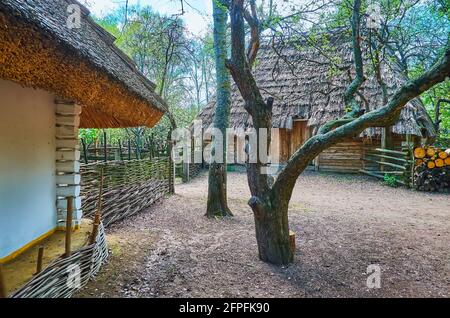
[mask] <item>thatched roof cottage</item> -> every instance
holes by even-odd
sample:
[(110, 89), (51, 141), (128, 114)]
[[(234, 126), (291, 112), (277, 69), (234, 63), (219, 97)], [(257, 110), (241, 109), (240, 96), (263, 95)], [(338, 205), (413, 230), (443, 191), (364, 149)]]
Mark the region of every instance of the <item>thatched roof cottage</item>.
[[(271, 152), (278, 152), (280, 162), (285, 162), (309, 137), (316, 133), (317, 129), (328, 121), (339, 118), (345, 114), (343, 95), (345, 90), (351, 81), (354, 70), (351, 43), (345, 43), (333, 46), (334, 52), (323, 53), (317, 48), (302, 46), (295, 48), (291, 46), (280, 47), (264, 46), (260, 51), (254, 69), (254, 75), (264, 98), (274, 97), (272, 127), (279, 128), (278, 135), (273, 137)], [(356, 172), (364, 166), (362, 158), (365, 147), (379, 147), (381, 142), (382, 128), (369, 128), (360, 135), (342, 142), (324, 152), (315, 160), (316, 168), (323, 170), (346, 172)], [(415, 98), (405, 106), (397, 123), (392, 128), (391, 147), (399, 147), (408, 136), (415, 138), (435, 138), (435, 132), (430, 118), (420, 100)], [(373, 73), (366, 67), (366, 80), (357, 98), (361, 101), (366, 112), (382, 107), (383, 103), (382, 91)], [(252, 119), (244, 109), (241, 95), (234, 84), (232, 91), (232, 100), (230, 120), (230, 128), (246, 128), (252, 126)], [(391, 95), (406, 79), (396, 66), (385, 63), (382, 66), (382, 77), (388, 87), (388, 94)], [(202, 110), (197, 119), (202, 121), (203, 128), (207, 130), (212, 125), (214, 113), (215, 101), (213, 100)], [(368, 52), (364, 51), (365, 59), (368, 60)]]
[[(81, 221), (81, 210), (78, 137), (78, 128), (107, 128), (144, 126), (153, 127), (167, 110), (167, 105), (154, 91), (155, 85), (143, 76), (132, 61), (114, 45), (114, 38), (95, 23), (89, 15), (89, 11), (74, 0), (1, 0), (0, 5), (0, 135), (0, 261), (5, 261), (15, 256), (29, 246), (45, 237), (64, 224), (65, 196), (74, 196), (74, 227)], [(80, 12), (79, 20), (75, 15)], [(75, 23), (69, 23), (73, 17)]]

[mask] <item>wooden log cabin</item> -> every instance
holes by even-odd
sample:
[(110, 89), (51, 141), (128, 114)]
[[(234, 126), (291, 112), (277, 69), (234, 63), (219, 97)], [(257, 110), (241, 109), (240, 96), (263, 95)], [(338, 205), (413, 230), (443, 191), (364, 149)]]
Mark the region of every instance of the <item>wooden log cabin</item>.
[[(110, 128), (144, 126), (153, 127), (167, 110), (167, 105), (154, 91), (155, 85), (141, 74), (133, 62), (114, 45), (114, 38), (92, 20), (87, 9), (74, 0), (1, 0), (0, 5), (0, 161), (0, 262), (8, 261), (55, 231), (65, 226), (66, 208), (64, 197), (74, 197), (73, 227), (79, 226), (82, 217), (80, 189), (78, 128)], [(80, 13), (79, 25), (68, 25), (69, 12)], [(68, 10), (69, 6), (75, 6), (80, 10)]]
[[(264, 98), (274, 97), (272, 128), (276, 128), (272, 136), (271, 154), (279, 157), (279, 164), (283, 165), (295, 151), (325, 123), (345, 115), (343, 95), (354, 73), (351, 43), (343, 41), (330, 41), (338, 65), (334, 65), (315, 49), (302, 44), (301, 51), (291, 46), (279, 47), (276, 52), (271, 46), (263, 46), (260, 51), (254, 69), (254, 76)], [(343, 141), (324, 151), (311, 164), (311, 168), (322, 171), (350, 173), (356, 173), (363, 169), (373, 169), (372, 164), (363, 160), (366, 151), (372, 148), (383, 147), (393, 149), (400, 148), (404, 141), (419, 142), (422, 138), (433, 139), (436, 134), (432, 121), (420, 99), (416, 98), (408, 103), (401, 112), (399, 119), (392, 127), (367, 129), (361, 134)], [(374, 75), (367, 71), (367, 79), (361, 88), (357, 97), (366, 112), (382, 107), (383, 103), (382, 91)], [(230, 128), (252, 128), (252, 119), (244, 109), (242, 97), (234, 84), (232, 90), (232, 103), (230, 113)], [(396, 64), (388, 65), (384, 63), (381, 68), (381, 76), (387, 87), (388, 95), (392, 95), (406, 80)], [(213, 99), (200, 113), (197, 118), (207, 133), (212, 127), (215, 104)], [(364, 60), (368, 60), (367, 51), (363, 49)], [(207, 136), (206, 143), (211, 142)]]

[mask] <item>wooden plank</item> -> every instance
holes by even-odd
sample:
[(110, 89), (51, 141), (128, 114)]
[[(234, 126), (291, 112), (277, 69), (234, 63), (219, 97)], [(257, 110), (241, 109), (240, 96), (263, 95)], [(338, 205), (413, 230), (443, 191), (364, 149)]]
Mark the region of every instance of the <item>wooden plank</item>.
[(57, 114), (68, 115), (77, 115), (81, 114), (82, 109), (80, 105), (74, 104), (58, 104), (57, 102), (56, 107), (56, 112)]
[(60, 160), (77, 161), (80, 159), (81, 152), (78, 150), (71, 151), (57, 150), (56, 153), (56, 160)]
[(57, 138), (65, 138), (76, 139), (78, 136), (78, 127), (72, 126), (57, 126), (56, 129), (56, 134)]
[(319, 169), (319, 171), (337, 172), (340, 172), (345, 173), (343, 172), (357, 173), (360, 169), (360, 167), (353, 168), (335, 167), (328, 167), (330, 166), (322, 167), (322, 165)]
[(57, 161), (56, 164), (56, 169), (57, 173), (79, 173), (80, 171), (80, 163), (77, 161), (68, 161), (60, 162), (62, 161)]
[[(73, 201), (73, 208), (76, 210), (81, 210), (82, 206), (82, 201), (81, 197), (75, 197)], [(67, 206), (67, 202), (65, 198), (63, 200), (62, 198), (57, 200), (57, 209), (65, 211)]]
[(396, 154), (404, 156), (408, 155), (408, 153), (406, 152), (397, 151), (393, 150), (378, 148), (376, 148), (375, 151), (383, 152), (387, 153)]
[(404, 172), (398, 171), (380, 171), (367, 169), (363, 169), (361, 170), (369, 171), (373, 173), (380, 174), (385, 174), (400, 175), (404, 175)]
[(80, 196), (81, 188), (79, 185), (74, 185), (76, 186), (57, 186), (56, 191), (56, 195), (59, 197), (66, 197), (71, 196), (76, 197)]
[(339, 154), (343, 154), (343, 153), (352, 155), (357, 156), (362, 154), (363, 152), (362, 150), (354, 151), (343, 149), (341, 150), (337, 150), (325, 151), (321, 153), (324, 154), (334, 155)]
[(412, 162), (403, 158), (399, 158), (385, 155), (374, 153), (367, 153), (368, 156), (373, 156), (381, 158), (390, 159), (406, 163), (410, 163)]
[(331, 162), (325, 163), (321, 162), (321, 167), (340, 167), (353, 169), (357, 169), (361, 168), (362, 165), (350, 165), (352, 164), (347, 165), (339, 163), (335, 163)]
[(341, 154), (335, 155), (328, 155), (324, 154), (321, 158), (324, 160), (350, 160), (348, 161), (354, 160), (358, 161), (362, 159), (362, 155), (354, 156)]
[(363, 147), (362, 145), (354, 146), (348, 146), (342, 145), (340, 146), (334, 146), (327, 149), (324, 151), (341, 150), (341, 149), (348, 150), (356, 150), (363, 149)]
[(57, 115), (56, 118), (56, 125), (65, 126), (72, 126), (79, 127), (80, 123), (80, 116), (76, 115)]
[(81, 180), (81, 175), (79, 174), (65, 174), (63, 175), (57, 175), (56, 178), (56, 184), (77, 185), (79, 185)]
[(367, 161), (377, 163), (381, 165), (384, 165), (400, 169), (405, 170), (406, 170), (406, 167), (404, 166), (399, 165), (387, 162), (378, 161), (366, 158), (362, 159), (365, 161)]
[(56, 139), (56, 146), (57, 150), (67, 149), (74, 150), (78, 150), (79, 148), (79, 143), (77, 139)]
[(356, 165), (361, 166), (362, 164), (362, 162), (361, 161), (355, 162), (350, 162), (346, 160), (344, 161), (321, 161), (321, 166), (344, 166), (353, 167)]
[(320, 166), (319, 171), (324, 172), (338, 173), (342, 173), (357, 174), (358, 173), (358, 169), (352, 170), (348, 169), (344, 169), (326, 168), (321, 167)]

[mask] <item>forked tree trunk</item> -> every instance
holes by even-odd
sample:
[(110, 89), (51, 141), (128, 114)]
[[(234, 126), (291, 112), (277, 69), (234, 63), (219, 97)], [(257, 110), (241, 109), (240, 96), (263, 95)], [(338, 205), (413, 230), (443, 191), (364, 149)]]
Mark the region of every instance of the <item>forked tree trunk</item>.
[[(248, 202), (254, 213), (256, 228), (256, 235), (260, 258), (264, 261), (275, 264), (286, 264), (292, 262), (294, 254), (290, 246), (288, 219), (288, 205), (298, 177), (305, 169), (310, 161), (316, 157), (324, 150), (346, 138), (360, 134), (363, 130), (369, 127), (383, 127), (393, 125), (398, 119), (402, 108), (411, 100), (438, 83), (443, 82), (450, 73), (450, 47), (446, 47), (445, 55), (430, 69), (418, 78), (402, 86), (383, 107), (363, 114), (358, 111), (358, 106), (354, 95), (364, 79), (359, 44), (359, 20), (361, 1), (355, 0), (353, 7), (352, 30), (357, 76), (347, 90), (345, 96), (346, 103), (352, 106), (355, 117), (347, 116), (323, 125), (317, 134), (306, 141), (291, 157), (276, 179), (272, 180), (266, 175), (261, 172), (262, 163), (247, 164), (247, 174), (252, 197)], [(228, 62), (228, 66), (234, 79), (245, 102), (244, 106), (246, 110), (252, 117), (254, 127), (258, 133), (260, 128), (271, 128), (273, 98), (265, 103), (251, 71), (251, 57), (246, 57), (245, 50), (244, 4), (244, 0), (232, 0), (230, 6), (232, 50), (232, 59)], [(246, 12), (245, 18), (252, 29), (258, 28), (258, 22), (255, 17), (257, 10), (255, 0), (249, 0), (251, 12)], [(258, 32), (252, 32), (252, 39), (258, 41)]]
[(226, 26), (228, 15), (226, 7), (218, 0), (213, 0), (214, 40), (216, 67), (217, 98), (215, 110), (214, 123), (214, 127), (218, 129), (222, 132), (222, 140), (213, 139), (212, 153), (218, 154), (213, 156), (215, 158), (222, 157), (221, 162), (211, 162), (209, 172), (207, 210), (206, 214), (209, 218), (232, 216), (227, 204), (226, 177), (226, 144), (225, 140), (226, 136), (226, 130), (229, 120), (230, 96), (230, 76), (225, 64), (227, 56), (226, 33)]

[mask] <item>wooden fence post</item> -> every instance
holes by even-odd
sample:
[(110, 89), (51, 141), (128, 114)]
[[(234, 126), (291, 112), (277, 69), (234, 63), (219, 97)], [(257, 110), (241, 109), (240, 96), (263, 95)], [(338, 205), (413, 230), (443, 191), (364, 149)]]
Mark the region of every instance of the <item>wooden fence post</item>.
[(189, 163), (183, 161), (183, 165), (182, 163), (183, 169), (183, 182), (189, 182), (189, 176), (190, 178), (189, 171)]
[(7, 294), (5, 284), (5, 280), (4, 280), (2, 264), (0, 262), (0, 298), (7, 298)]
[(104, 161), (107, 162), (108, 160), (107, 142), (107, 135), (105, 131), (103, 132), (104, 150)]
[(290, 245), (291, 250), (295, 253), (296, 247), (296, 237), (295, 232), (291, 231), (289, 231)]
[(148, 144), (149, 158), (151, 159), (153, 158), (152, 145), (152, 140), (150, 136), (147, 139)]
[(174, 162), (172, 157), (173, 145), (172, 141), (170, 139), (168, 142), (168, 150), (169, 170), (169, 193), (171, 194), (175, 194), (174, 178), (175, 178), (174, 166)]
[(73, 210), (73, 197), (67, 197), (67, 209), (66, 226), (65, 247), (65, 257), (69, 257), (71, 254), (71, 240), (72, 230)]
[(118, 140), (119, 146), (119, 156), (121, 161), (123, 161), (123, 157), (122, 148), (121, 140), (120, 139)]
[(140, 160), (140, 150), (141, 152), (140, 147), (140, 136), (139, 139), (137, 137), (136, 140), (135, 145), (136, 143), (135, 150), (135, 155), (137, 160)]
[(36, 274), (39, 274), (42, 270), (43, 261), (44, 251), (44, 246), (40, 246), (38, 252), (37, 265), (36, 270)]
[(101, 220), (102, 204), (103, 191), (104, 179), (104, 170), (102, 167), (100, 177), (100, 184), (98, 200), (97, 206), (97, 210), (94, 217), (93, 230), (90, 237), (89, 241), (89, 245), (91, 245), (95, 243), (98, 233), (98, 229), (100, 225)]
[(88, 160), (87, 149), (86, 143), (83, 137), (81, 140), (82, 144), (83, 150), (83, 152), (85, 164), (88, 164)]
[(131, 141), (132, 140), (128, 139), (128, 160), (131, 160)]

